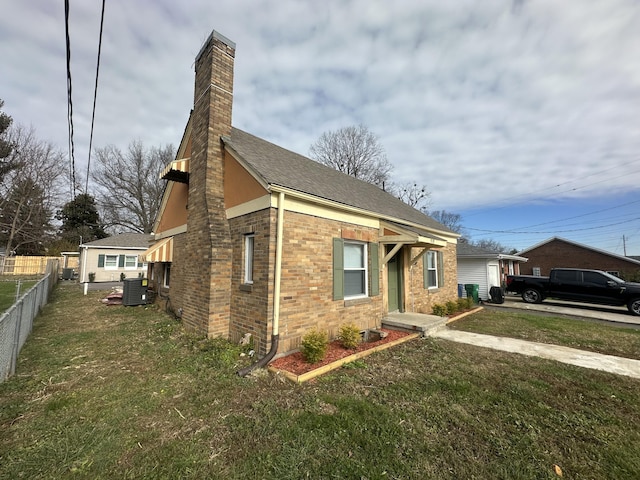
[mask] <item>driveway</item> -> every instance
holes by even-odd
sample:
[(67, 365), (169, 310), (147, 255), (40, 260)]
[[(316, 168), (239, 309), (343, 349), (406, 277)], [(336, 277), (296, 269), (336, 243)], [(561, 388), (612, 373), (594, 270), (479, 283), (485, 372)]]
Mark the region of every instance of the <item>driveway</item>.
[(498, 304), (488, 303), (484, 304), (485, 308), (499, 308), (525, 310), (563, 316), (575, 317), (635, 328), (640, 328), (640, 316), (634, 316), (629, 313), (626, 307), (599, 305), (572, 302), (550, 299), (546, 300), (539, 304), (530, 304), (523, 301), (519, 296), (507, 295), (503, 304)]

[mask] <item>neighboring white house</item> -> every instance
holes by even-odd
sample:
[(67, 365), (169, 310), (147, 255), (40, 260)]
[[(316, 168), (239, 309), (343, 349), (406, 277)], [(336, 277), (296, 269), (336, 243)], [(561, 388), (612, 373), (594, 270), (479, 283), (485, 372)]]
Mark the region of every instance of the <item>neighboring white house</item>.
[(80, 245), (79, 282), (90, 282), (90, 273), (95, 274), (92, 281), (98, 282), (121, 281), (121, 273), (127, 278), (134, 278), (146, 275), (147, 264), (140, 261), (139, 256), (149, 247), (152, 236), (147, 234), (131, 233), (124, 233), (118, 235), (85, 243)]
[[(465, 243), (459, 242), (457, 245), (457, 270), (458, 284), (477, 284), (479, 287), (478, 291), (480, 300), (487, 300), (489, 297), (489, 291), (492, 286), (504, 286), (507, 275), (516, 275), (520, 273), (519, 264), (527, 261), (527, 258), (520, 256), (495, 252)], [(464, 287), (462, 290), (463, 296), (467, 296)]]

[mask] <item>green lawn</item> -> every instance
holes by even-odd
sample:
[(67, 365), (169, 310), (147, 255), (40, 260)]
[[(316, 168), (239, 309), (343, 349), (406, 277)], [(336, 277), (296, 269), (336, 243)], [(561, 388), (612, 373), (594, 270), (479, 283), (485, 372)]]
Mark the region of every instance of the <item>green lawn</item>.
[(591, 321), (525, 313), (514, 314), (509, 312), (496, 309), (486, 309), (448, 324), (450, 328), (478, 333), (515, 338), (544, 343), (556, 344), (595, 352), (640, 360), (640, 329), (609, 326)]
[[(15, 303), (18, 285), (17, 284), (18, 279), (12, 279), (10, 280), (4, 280), (0, 281), (0, 313), (5, 311)], [(37, 283), (37, 280), (21, 280), (20, 291), (20, 295), (22, 295), (28, 291), (31, 287)]]
[(561, 467), (564, 479), (640, 479), (640, 381), (616, 375), (435, 339), (415, 340), (377, 354), (300, 386), (263, 371), (254, 377), (241, 379), (234, 374), (244, 361), (239, 348), (222, 341), (203, 340), (184, 334), (180, 324), (154, 307), (102, 306), (99, 292), (83, 297), (79, 286), (60, 285), (38, 320), (20, 358), (16, 376), (0, 385), (0, 478), (61, 479), (125, 478), (260, 479), (342, 478), (351, 479), (558, 479), (553, 465)]

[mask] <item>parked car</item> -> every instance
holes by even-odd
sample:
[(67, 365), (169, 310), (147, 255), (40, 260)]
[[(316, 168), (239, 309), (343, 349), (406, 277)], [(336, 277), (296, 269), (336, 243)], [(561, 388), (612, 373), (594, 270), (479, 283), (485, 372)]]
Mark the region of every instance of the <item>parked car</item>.
[(631, 314), (640, 316), (640, 283), (630, 283), (605, 272), (597, 270), (562, 268), (551, 269), (549, 276), (507, 275), (506, 291), (521, 294), (523, 300), (528, 303), (540, 303), (546, 298), (552, 298), (589, 303), (608, 305), (626, 305)]

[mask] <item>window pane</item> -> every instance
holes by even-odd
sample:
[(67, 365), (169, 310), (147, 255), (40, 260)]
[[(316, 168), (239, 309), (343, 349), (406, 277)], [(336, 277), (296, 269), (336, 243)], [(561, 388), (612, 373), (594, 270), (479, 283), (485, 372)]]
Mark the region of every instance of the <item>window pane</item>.
[(344, 268), (364, 268), (364, 245), (358, 244), (354, 244), (344, 243)]
[(137, 257), (135, 256), (126, 256), (125, 259), (125, 267), (130, 268), (135, 268), (137, 265)]
[(254, 235), (246, 235), (245, 238), (245, 262), (244, 279), (244, 283), (253, 283), (253, 273), (254, 251)]
[(117, 267), (117, 263), (118, 257), (117, 255), (106, 255), (105, 260), (105, 267)]
[(361, 295), (365, 294), (365, 270), (344, 270), (344, 291), (345, 297)]
[(427, 252), (428, 268), (430, 269), (435, 268), (435, 252)]
[(428, 286), (431, 287), (437, 287), (437, 278), (436, 271), (434, 270), (429, 270), (428, 273)]

